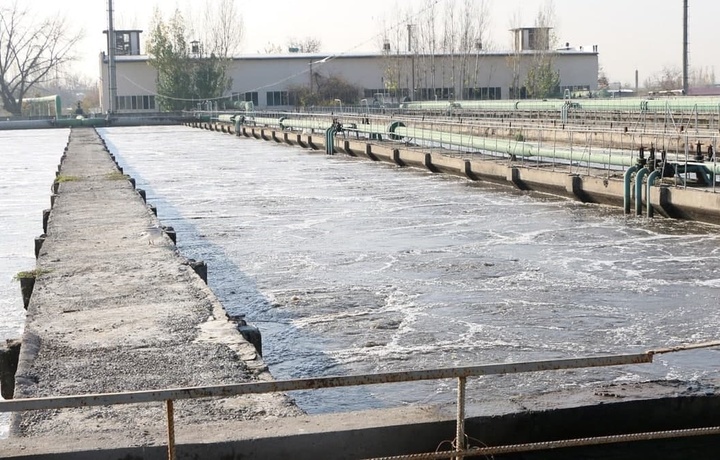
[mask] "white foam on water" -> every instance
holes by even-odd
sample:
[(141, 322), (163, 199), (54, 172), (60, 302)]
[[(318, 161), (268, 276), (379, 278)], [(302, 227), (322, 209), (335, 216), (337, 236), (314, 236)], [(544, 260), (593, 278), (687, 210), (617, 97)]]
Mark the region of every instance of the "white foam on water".
[[(25, 315), (19, 285), (13, 278), (19, 271), (31, 270), (35, 266), (34, 247), (34, 238), (42, 233), (42, 210), (50, 207), (50, 188), (53, 182), (55, 167), (59, 161), (68, 138), (69, 131), (64, 129), (56, 130), (0, 131), (0, 169), (3, 175), (0, 187), (0, 287), (0, 341), (21, 338), (24, 327)], [(0, 414), (0, 438), (7, 438), (9, 429), (9, 415)]]
[[(191, 257), (211, 260), (211, 287), (219, 286), (223, 302), (253, 319), (269, 321), (274, 335), (264, 342), (275, 377), (356, 372), (575, 356), (582, 354), (624, 353), (701, 339), (720, 327), (716, 292), (720, 262), (716, 229), (696, 223), (628, 218), (615, 208), (585, 205), (554, 198), (541, 199), (422, 171), (303, 152), (270, 144), (179, 127), (103, 130), (134, 177), (147, 183), (146, 189), (157, 201), (161, 219), (171, 218), (178, 231), (181, 251)], [(649, 365), (642, 372), (606, 370), (568, 374), (577, 381), (561, 379), (562, 385), (582, 385), (607, 380), (667, 377), (665, 366)], [(553, 377), (517, 377), (512, 387), (536, 391), (559, 384)], [(697, 375), (697, 366), (679, 359), (672, 369), (680, 375)], [(374, 398), (406, 401), (407, 391), (400, 395), (375, 394)], [(487, 379), (493, 391), (503, 394), (502, 380)], [(444, 395), (439, 382), (430, 393)], [(705, 377), (720, 376), (720, 371), (710, 369)], [(309, 402), (316, 410), (323, 402)]]

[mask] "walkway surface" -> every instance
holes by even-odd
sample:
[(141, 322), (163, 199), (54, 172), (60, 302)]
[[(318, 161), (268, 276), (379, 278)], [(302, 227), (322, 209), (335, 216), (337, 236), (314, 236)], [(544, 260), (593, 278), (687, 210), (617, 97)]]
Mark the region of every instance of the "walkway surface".
[[(36, 265), (40, 272), (29, 304), (14, 397), (24, 398), (235, 383), (272, 379), (264, 363), (228, 320), (217, 298), (183, 258), (126, 176), (122, 175), (93, 128), (76, 128), (71, 131), (66, 157), (61, 166), (58, 194), (48, 220), (47, 235)], [(14, 416), (10, 437), (68, 437), (132, 446), (164, 444), (165, 414), (161, 403), (29, 412)], [(175, 402), (175, 424), (186, 427), (233, 420), (267, 420), (301, 413), (285, 396), (261, 395), (250, 397)]]

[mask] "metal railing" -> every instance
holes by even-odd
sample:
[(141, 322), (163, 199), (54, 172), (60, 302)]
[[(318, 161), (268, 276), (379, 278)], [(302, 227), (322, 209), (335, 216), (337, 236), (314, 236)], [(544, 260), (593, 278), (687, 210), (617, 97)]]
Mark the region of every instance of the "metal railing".
[[(424, 458), (461, 458), (480, 454), (477, 449), (466, 450), (465, 420), (466, 388), (467, 379), (473, 377), (574, 369), (652, 363), (656, 354), (720, 346), (720, 341), (648, 351), (643, 353), (498, 364), (411, 371), (403, 371), (372, 374), (296, 379), (236, 384), (127, 392), (19, 399), (0, 401), (0, 413), (40, 410), (160, 402), (165, 402), (168, 427), (168, 460), (175, 460), (175, 440), (174, 401), (179, 400), (215, 397), (224, 397), (304, 390), (421, 381), (428, 380), (457, 379), (458, 384), (455, 450), (451, 452), (428, 454)], [(548, 448), (542, 442), (534, 450)]]

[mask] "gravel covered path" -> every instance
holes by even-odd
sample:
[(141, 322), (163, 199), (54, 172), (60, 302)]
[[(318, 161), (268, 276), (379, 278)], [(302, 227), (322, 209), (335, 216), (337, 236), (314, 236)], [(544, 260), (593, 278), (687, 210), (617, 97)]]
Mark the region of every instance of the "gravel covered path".
[[(127, 177), (120, 172), (93, 128), (73, 128), (59, 178), (59, 188), (47, 227), (47, 236), (36, 263), (39, 273), (29, 305), (15, 389), (15, 398), (24, 398), (221, 384), (271, 379), (263, 360), (228, 320), (216, 297), (184, 259)], [(164, 444), (165, 414), (160, 403), (152, 404), (30, 412), (13, 417), (10, 438), (59, 436), (136, 446)], [(232, 420), (267, 420), (301, 413), (285, 396), (263, 396), (175, 402), (175, 422), (185, 427)]]

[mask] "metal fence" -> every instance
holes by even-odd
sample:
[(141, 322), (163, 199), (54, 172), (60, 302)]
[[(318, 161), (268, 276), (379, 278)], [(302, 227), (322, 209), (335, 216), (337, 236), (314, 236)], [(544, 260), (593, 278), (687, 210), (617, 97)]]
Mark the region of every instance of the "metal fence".
[[(655, 355), (685, 350), (720, 346), (720, 341), (666, 349), (648, 351), (644, 353), (499, 364), (346, 376), (299, 379), (224, 385), (113, 393), (21, 399), (0, 401), (0, 413), (54, 409), (159, 402), (165, 402), (168, 428), (168, 459), (175, 460), (175, 439), (174, 400), (216, 397), (226, 397), (255, 394), (354, 386), (446, 379), (456, 379), (458, 384), (457, 399), (456, 435), (453, 451), (414, 455), (406, 458), (460, 458), (469, 456), (497, 454), (504, 453), (503, 449), (495, 448), (488, 450), (468, 449), (466, 445), (465, 424), (466, 383), (468, 378), (492, 375), (501, 375), (558, 370), (651, 363)], [(546, 442), (514, 448), (528, 450), (549, 449)], [(614, 439), (592, 439), (582, 441), (583, 445), (607, 443)], [(667, 437), (698, 435), (697, 430), (690, 433), (654, 434)], [(719, 434), (720, 429), (705, 429), (704, 434)], [(565, 441), (568, 446), (577, 445), (577, 442)], [(641, 439), (651, 439), (646, 436)]]

